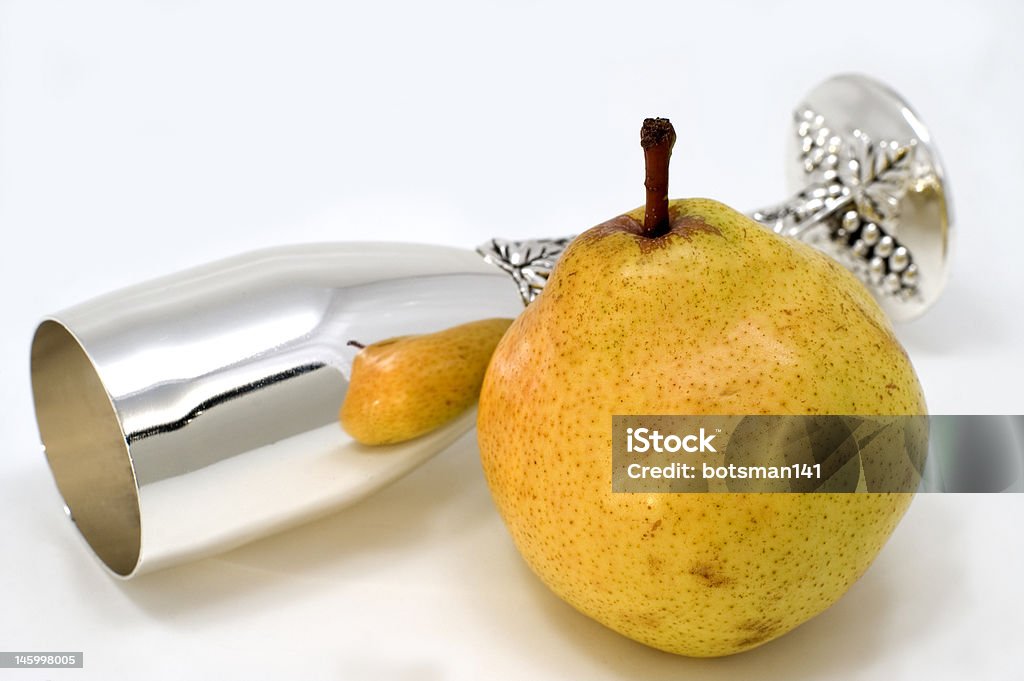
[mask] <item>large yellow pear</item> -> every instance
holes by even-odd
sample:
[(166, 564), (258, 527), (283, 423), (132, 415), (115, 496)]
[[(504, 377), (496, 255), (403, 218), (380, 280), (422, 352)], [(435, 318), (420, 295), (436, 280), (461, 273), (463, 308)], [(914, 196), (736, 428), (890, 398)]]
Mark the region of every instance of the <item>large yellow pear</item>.
[(914, 370), (878, 305), (854, 277), (835, 262), (802, 243), (779, 236), (721, 203), (701, 198), (666, 202), (658, 234), (646, 233), (643, 207), (584, 232), (567, 248), (543, 292), (510, 327), (491, 358), (479, 401), (478, 434), (483, 468), (498, 509), (528, 565), (560, 598), (612, 629), (655, 648), (691, 656), (722, 656), (754, 648), (787, 632), (830, 606), (867, 570), (911, 502), (911, 494), (856, 493), (852, 494), (612, 493), (612, 414), (925, 414), (925, 403)]

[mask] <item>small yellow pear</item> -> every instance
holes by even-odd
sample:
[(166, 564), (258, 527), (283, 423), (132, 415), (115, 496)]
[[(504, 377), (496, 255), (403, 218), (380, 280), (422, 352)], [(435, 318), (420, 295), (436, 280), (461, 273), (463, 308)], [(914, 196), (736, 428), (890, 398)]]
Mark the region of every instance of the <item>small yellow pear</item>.
[[(925, 415), (924, 397), (913, 367), (877, 303), (849, 272), (808, 245), (780, 236), (718, 202), (699, 198), (668, 202), (666, 144), (659, 148), (648, 154), (648, 205), (589, 230), (573, 241), (555, 267), (544, 291), (511, 326), (494, 353), (479, 399), (478, 438), (483, 467), (493, 498), (523, 558), (555, 593), (582, 612), (622, 634), (658, 649), (691, 656), (721, 656), (748, 650), (780, 636), (829, 607), (867, 570), (909, 505), (912, 494), (858, 493), (613, 493), (612, 416), (616, 414), (836, 414)], [(651, 157), (661, 153), (662, 169), (651, 172)]]
[(394, 444), (426, 434), (452, 420), (476, 402), (486, 368), (495, 347), (512, 320), (496, 318), (468, 323), (433, 333), (398, 337), (371, 344), (360, 350), (353, 363), (349, 387), (339, 415), (343, 429), (358, 442), (369, 445)]

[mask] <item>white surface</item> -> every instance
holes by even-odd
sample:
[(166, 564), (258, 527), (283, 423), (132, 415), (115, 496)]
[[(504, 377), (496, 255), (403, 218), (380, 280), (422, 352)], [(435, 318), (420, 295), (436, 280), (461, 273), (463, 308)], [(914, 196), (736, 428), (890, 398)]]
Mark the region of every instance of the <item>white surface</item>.
[(658, 41), (645, 45), (644, 9), (544, 3), (513, 10), (482, 3), (360, 4), (359, 10), (336, 3), (61, 2), (0, 2), (0, 277), (4, 319), (0, 347), (0, 584), (0, 650), (83, 650), (85, 670), (0, 671), (0, 678), (394, 678), (427, 679), (667, 678), (1020, 679), (1024, 669), (1018, 634), (1024, 630), (1024, 495), (920, 497), (872, 569), (836, 607), (781, 640), (732, 659), (699, 662), (656, 653), (605, 630), (558, 601), (524, 568), (490, 503), (471, 436), (403, 481), (348, 512), (222, 556), (123, 584), (103, 573), (65, 520), (37, 444), (27, 373), (28, 342), (38, 316), (111, 289), (244, 250), (287, 242), (392, 238), (471, 246), (490, 236), (550, 236), (575, 232), (643, 202), (637, 128), (644, 115), (668, 115), (678, 130), (672, 194), (713, 196), (744, 209), (782, 198), (782, 162), (789, 112), (806, 90), (831, 73), (854, 70), (877, 76), (905, 94), (932, 129), (951, 178), (958, 230), (950, 287), (929, 315), (897, 331), (918, 368), (934, 413), (1024, 413), (1024, 317), (1018, 312), (1024, 277), (1018, 188), (1024, 180), (1024, 138), (1021, 134), (1024, 10), (1014, 3), (855, 3), (862, 16), (851, 22), (842, 3), (702, 3), (699, 10), (656, 5)]

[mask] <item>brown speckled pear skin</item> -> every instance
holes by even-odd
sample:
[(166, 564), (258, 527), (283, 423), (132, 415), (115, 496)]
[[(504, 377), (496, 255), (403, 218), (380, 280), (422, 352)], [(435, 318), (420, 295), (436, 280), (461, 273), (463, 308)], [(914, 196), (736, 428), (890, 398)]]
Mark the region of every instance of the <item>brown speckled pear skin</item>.
[(869, 567), (912, 500), (911, 494), (612, 494), (612, 414), (925, 414), (925, 402), (913, 368), (878, 305), (848, 271), (804, 244), (780, 237), (718, 202), (691, 198), (670, 203), (672, 231), (654, 239), (637, 235), (642, 208), (587, 231), (568, 247), (543, 292), (511, 326), (494, 353), (479, 399), (478, 433), (483, 469), (497, 506), (526, 562), (555, 593), (590, 617), (635, 640), (666, 651), (691, 656), (720, 656), (748, 650), (780, 636), (832, 605)]
[(487, 319), (461, 325), (433, 333), (395, 338), (368, 345), (357, 354), (353, 363), (350, 385), (339, 414), (343, 429), (359, 443), (371, 445), (394, 444), (426, 434), (455, 418), (476, 402), (487, 365), (496, 345), (512, 321), (508, 319)]

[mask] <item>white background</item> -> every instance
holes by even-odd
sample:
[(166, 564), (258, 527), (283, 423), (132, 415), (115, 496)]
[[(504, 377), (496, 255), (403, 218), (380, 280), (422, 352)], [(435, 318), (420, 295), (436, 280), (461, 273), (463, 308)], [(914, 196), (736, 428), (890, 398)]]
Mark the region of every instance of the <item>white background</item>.
[(833, 609), (776, 642), (737, 657), (702, 662), (658, 653), (605, 630), (551, 596), (521, 562), (490, 503), (471, 436), (373, 499), (327, 519), (209, 560), (124, 583), (108, 578), (66, 521), (37, 443), (28, 378), (28, 341), (40, 315), (137, 281), (253, 248), (291, 242), (380, 239), (472, 246), (491, 236), (556, 236), (575, 232), (642, 203), (642, 162), (636, 130), (645, 115), (670, 115), (678, 131), (672, 194), (707, 195), (746, 210), (781, 199), (789, 112), (810, 87), (833, 73), (861, 70), (902, 91), (930, 126), (949, 172), (958, 228), (950, 286), (929, 315), (897, 330), (920, 373), (933, 413), (1024, 413), (1024, 340), (1021, 193), (1024, 178), (1022, 9), (1018, 3), (718, 3), (604, 6), (594, 3), (430, 3), (0, 1), (0, 497), (0, 650), (83, 650), (85, 670), (9, 671), (0, 678), (691, 679), (1020, 679), (1024, 672), (1020, 635), (1024, 628), (1024, 496), (920, 496), (875, 565)]

